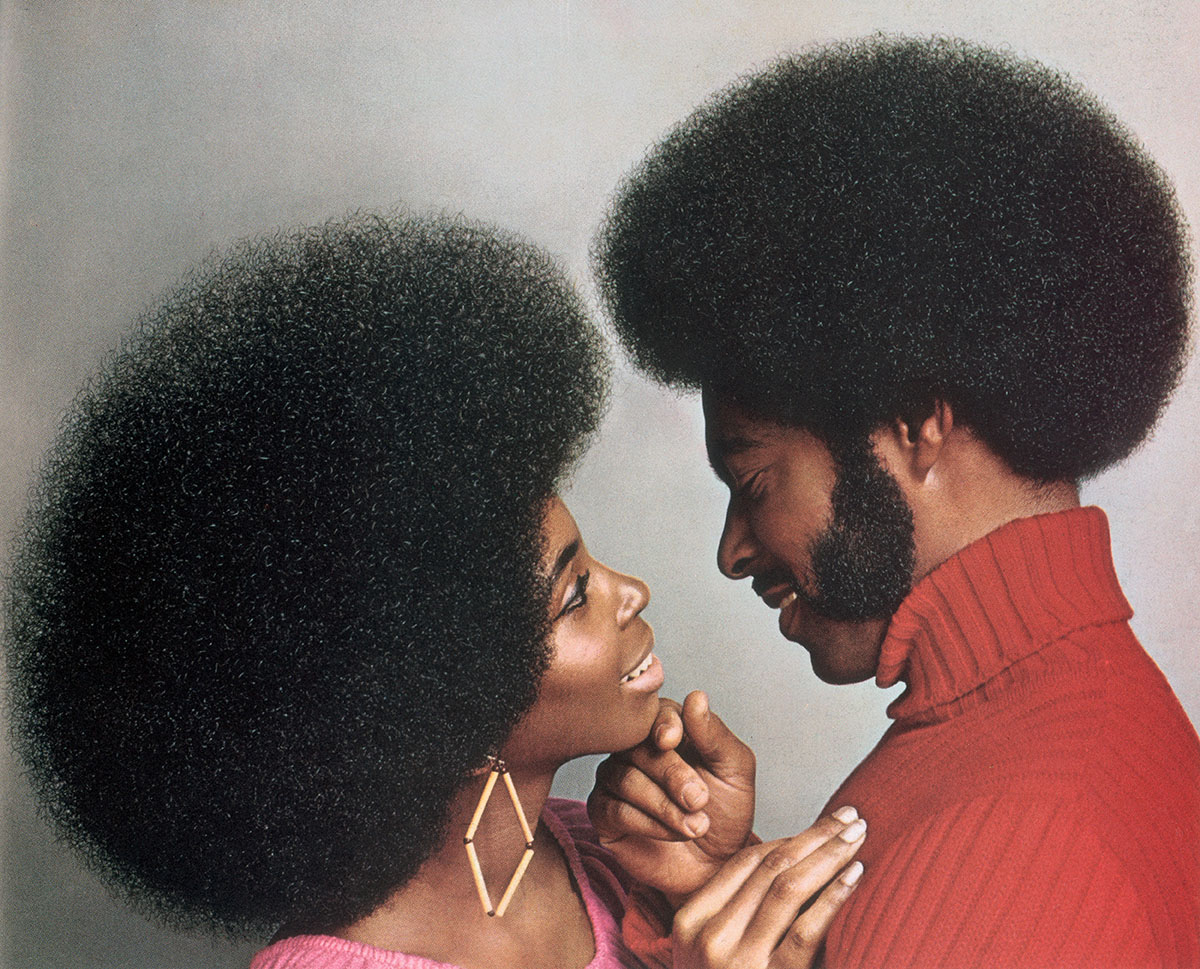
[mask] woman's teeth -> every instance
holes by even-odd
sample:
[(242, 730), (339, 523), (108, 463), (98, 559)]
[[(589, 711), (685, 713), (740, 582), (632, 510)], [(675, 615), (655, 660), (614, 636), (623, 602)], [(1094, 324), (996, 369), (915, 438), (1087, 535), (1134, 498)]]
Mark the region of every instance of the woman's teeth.
[(622, 678), (621, 683), (628, 683), (635, 679), (647, 671), (653, 663), (654, 657), (652, 652), (643, 660), (641, 664)]

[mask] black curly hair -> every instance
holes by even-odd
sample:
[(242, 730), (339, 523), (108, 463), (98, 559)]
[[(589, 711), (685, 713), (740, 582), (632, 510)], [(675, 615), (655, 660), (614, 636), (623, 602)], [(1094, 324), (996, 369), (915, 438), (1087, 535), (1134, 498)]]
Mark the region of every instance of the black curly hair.
[(919, 414), (939, 397), (1018, 473), (1041, 482), (1086, 478), (1128, 455), (1148, 434), (1182, 372), (1191, 299), (1187, 233), (1172, 188), (1132, 135), (1086, 92), (1047, 67), (957, 40), (876, 36), (789, 55), (717, 94), (668, 134), (621, 185), (593, 249), (603, 301), (635, 363), (662, 381), (688, 388), (710, 386), (764, 415), (806, 427), (828, 440), (861, 437), (893, 417)]
[(438, 842), (448, 802), (532, 704), (548, 660), (549, 590), (540, 570), (543, 507), (599, 422), (609, 372), (605, 345), (570, 284), (544, 254), (520, 240), (463, 220), (362, 215), (245, 244), (210, 262), (149, 314), (76, 403), (48, 460), (14, 562), (6, 613), (17, 743), (37, 791), (63, 834), (129, 898), (172, 924), (249, 936), (291, 921), (337, 927), (366, 915), (412, 876)]

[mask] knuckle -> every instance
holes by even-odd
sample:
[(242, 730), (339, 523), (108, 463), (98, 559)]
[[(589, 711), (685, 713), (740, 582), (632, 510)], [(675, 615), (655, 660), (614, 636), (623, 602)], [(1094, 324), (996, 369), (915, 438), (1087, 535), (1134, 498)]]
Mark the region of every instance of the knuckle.
[(673, 821), (681, 820), (681, 815), (671, 799), (666, 792), (660, 790), (655, 793), (652, 807), (655, 814), (659, 819)]
[(667, 764), (663, 772), (664, 780), (672, 787), (684, 785), (693, 778), (694, 772), (690, 766), (680, 758), (677, 757)]
[(623, 828), (631, 828), (639, 817), (639, 813), (636, 808), (624, 801), (612, 802), (610, 813), (616, 824)]
[(761, 861), (761, 867), (777, 873), (782, 873), (786, 871), (794, 865), (795, 861), (791, 854), (784, 850), (778, 849), (768, 853)]
[(805, 953), (813, 951), (818, 945), (820, 941), (820, 932), (803, 920), (798, 920), (785, 935), (782, 945), (787, 947), (793, 953)]
[(779, 900), (793, 900), (808, 893), (807, 883), (802, 874), (792, 870), (780, 874), (774, 881), (768, 893)]
[(646, 746), (639, 746), (630, 750), (628, 762), (624, 766), (630, 770), (639, 770), (648, 775), (652, 774), (656, 764), (660, 764), (664, 755), (656, 749)]

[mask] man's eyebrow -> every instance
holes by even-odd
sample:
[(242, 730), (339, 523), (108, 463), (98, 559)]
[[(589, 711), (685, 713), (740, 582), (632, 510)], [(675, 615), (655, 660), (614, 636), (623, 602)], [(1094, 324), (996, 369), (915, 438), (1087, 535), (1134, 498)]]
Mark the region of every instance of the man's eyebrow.
[(742, 453), (746, 451), (758, 449), (766, 446), (764, 441), (752, 437), (738, 436), (730, 436), (718, 440), (716, 446), (719, 453), (724, 456)]
[(555, 564), (550, 577), (551, 585), (555, 584), (566, 567), (579, 551), (580, 543), (577, 538), (562, 549), (556, 559)]
[(706, 449), (710, 466), (718, 478), (723, 482), (728, 480), (729, 474), (725, 461), (728, 457), (764, 447), (766, 443), (756, 438), (741, 436), (730, 436), (720, 438), (714, 442)]

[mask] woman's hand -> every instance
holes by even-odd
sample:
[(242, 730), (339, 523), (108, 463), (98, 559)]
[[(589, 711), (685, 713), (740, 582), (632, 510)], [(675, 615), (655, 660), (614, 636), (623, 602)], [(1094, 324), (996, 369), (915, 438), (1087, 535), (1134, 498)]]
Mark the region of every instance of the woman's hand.
[(704, 692), (689, 693), (682, 707), (674, 701), (662, 699), (659, 714), (647, 740), (635, 748), (609, 756), (597, 769), (596, 786), (588, 800), (589, 815), (603, 843), (635, 879), (661, 891), (676, 904), (709, 881), (727, 859), (744, 847), (750, 835), (754, 813), (755, 756), (710, 709)]
[[(865, 838), (866, 822), (857, 819), (847, 822), (831, 815), (796, 837), (746, 848), (727, 862), (707, 886), (695, 893), (675, 915), (672, 947), (675, 969), (806, 969), (814, 964), (831, 921), (855, 887), (863, 870), (860, 862), (849, 863)], [(845, 807), (836, 813), (842, 818), (855, 818), (853, 810)]]

